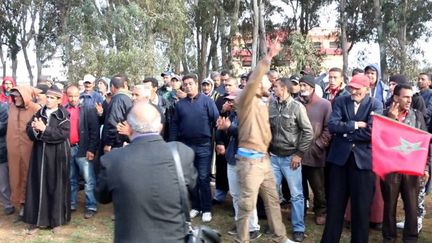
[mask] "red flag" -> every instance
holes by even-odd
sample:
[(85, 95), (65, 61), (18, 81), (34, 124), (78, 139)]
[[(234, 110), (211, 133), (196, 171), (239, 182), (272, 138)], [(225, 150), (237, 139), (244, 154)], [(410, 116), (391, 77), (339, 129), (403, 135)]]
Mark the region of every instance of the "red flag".
[(425, 167), (428, 156), (431, 134), (396, 121), (379, 115), (373, 115), (372, 136), (372, 159), (373, 171), (382, 178), (389, 173), (396, 172), (404, 174), (416, 175), (420, 176), (424, 174)]

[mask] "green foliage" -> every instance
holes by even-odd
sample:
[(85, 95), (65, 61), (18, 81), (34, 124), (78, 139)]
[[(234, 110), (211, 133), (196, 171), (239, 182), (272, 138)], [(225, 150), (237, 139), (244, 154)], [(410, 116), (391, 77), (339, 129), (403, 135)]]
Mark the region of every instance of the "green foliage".
[(97, 76), (111, 76), (118, 73), (127, 74), (132, 81), (136, 83), (142, 80), (144, 76), (156, 75), (166, 67), (164, 59), (174, 63), (180, 60), (183, 47), (183, 42), (186, 31), (185, 21), (186, 17), (182, 1), (162, 1), (158, 2), (148, 1), (136, 1), (132, 3), (110, 2), (110, 6), (97, 7), (92, 0), (87, 0), (80, 6), (74, 7), (70, 12), (65, 22), (65, 31), (61, 39), (64, 49), (64, 62), (68, 66), (69, 80), (76, 82), (86, 73), (91, 73)]
[(324, 55), (320, 54), (318, 50), (314, 46), (313, 42), (309, 39), (305, 37), (300, 33), (292, 33), (288, 38), (284, 49), (287, 49), (287, 53), (282, 53), (276, 57), (276, 66), (282, 60), (289, 60), (288, 64), (290, 68), (290, 73), (299, 73), (305, 67), (310, 67), (315, 73), (319, 73), (322, 68), (322, 63)]

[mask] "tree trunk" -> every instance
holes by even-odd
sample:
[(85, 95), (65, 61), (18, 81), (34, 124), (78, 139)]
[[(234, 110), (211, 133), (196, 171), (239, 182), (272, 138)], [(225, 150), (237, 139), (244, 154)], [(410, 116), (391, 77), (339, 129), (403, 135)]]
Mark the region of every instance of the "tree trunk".
[(264, 5), (262, 0), (259, 0), (259, 31), (260, 37), (259, 44), (260, 42), (259, 49), (259, 58), (258, 60), (262, 59), (267, 53), (266, 33), (263, 14), (264, 10)]
[(341, 43), (343, 58), (343, 73), (344, 81), (347, 82), (348, 80), (348, 58), (347, 37), (347, 33), (346, 35), (347, 27), (347, 17), (345, 11), (347, 2), (345, 1), (347, 0), (341, 0), (340, 3), (340, 18), (341, 34), (340, 39), (341, 37)]
[(259, 13), (257, 0), (252, 0), (253, 12), (253, 33), (252, 52), (252, 66), (251, 64), (252, 69), (256, 66), (258, 54), (258, 38), (259, 32), (258, 34), (259, 26)]
[[(225, 32), (225, 26), (224, 29), (220, 28), (221, 44), (222, 54), (222, 67), (225, 69), (231, 70), (233, 69), (233, 65), (232, 60), (233, 62), (232, 53), (232, 41), (238, 30), (238, 25), (237, 27), (239, 15), (240, 0), (235, 0), (234, 3), (234, 8), (230, 16), (229, 15), (230, 21), (230, 28), (228, 36)], [(221, 22), (224, 24), (224, 21)]]
[(408, 2), (407, 0), (403, 0), (402, 3), (402, 13), (399, 30), (399, 36), (398, 40), (400, 48), (400, 69), (399, 73), (405, 73), (407, 68), (407, 49), (406, 45), (407, 41), (407, 33), (406, 35), (407, 27), (407, 22), (406, 17), (407, 19)]
[(2, 78), (3, 77), (7, 76), (6, 75), (6, 71), (7, 67), (6, 59), (3, 54), (3, 48), (0, 44), (0, 56), (1, 64), (3, 68)]
[(199, 54), (198, 70), (199, 70), (198, 76), (199, 80), (201, 80), (205, 78), (207, 74), (206, 65), (206, 59), (207, 55), (208, 43), (209, 34), (207, 33), (202, 32), (201, 35), (201, 51)]
[(378, 41), (380, 53), (380, 63), (381, 77), (378, 77), (378, 79), (386, 80), (385, 79), (387, 71), (387, 63), (386, 59), (387, 57), (386, 52), (386, 48), (387, 44), (386, 43), (384, 30), (382, 20), (381, 13), (382, 15), (381, 8), (382, 5), (380, 0), (373, 0), (374, 6), (374, 15), (376, 23), (377, 29)]
[(27, 69), (29, 75), (30, 85), (32, 86), (34, 85), (33, 81), (34, 78), (31, 65), (30, 62), (27, 51), (27, 43), (22, 43), (23, 49), (22, 49), (24, 56)]

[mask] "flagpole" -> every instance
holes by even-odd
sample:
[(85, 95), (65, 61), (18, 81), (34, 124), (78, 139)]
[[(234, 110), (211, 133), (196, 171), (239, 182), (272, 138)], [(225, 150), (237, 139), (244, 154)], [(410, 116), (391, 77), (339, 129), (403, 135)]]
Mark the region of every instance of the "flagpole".
[(410, 126), (404, 123), (398, 121), (394, 119), (392, 119), (388, 117), (378, 114), (374, 112), (372, 112), (371, 115), (374, 116), (378, 116), (382, 118), (395, 123), (398, 124), (405, 126), (418, 131), (419, 132), (421, 132), (425, 134), (430, 134), (429, 132), (419, 129), (415, 127)]

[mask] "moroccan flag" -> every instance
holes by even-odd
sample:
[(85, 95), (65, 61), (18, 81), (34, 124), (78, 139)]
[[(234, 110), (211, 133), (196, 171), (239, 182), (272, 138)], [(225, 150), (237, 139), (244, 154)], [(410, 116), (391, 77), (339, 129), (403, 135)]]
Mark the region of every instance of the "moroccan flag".
[(421, 130), (417, 129), (383, 116), (374, 114), (373, 116), (372, 135), (372, 159), (373, 171), (382, 178), (389, 173), (396, 172), (404, 174), (415, 175), (420, 176), (424, 174), (425, 167), (428, 156), (431, 134)]

